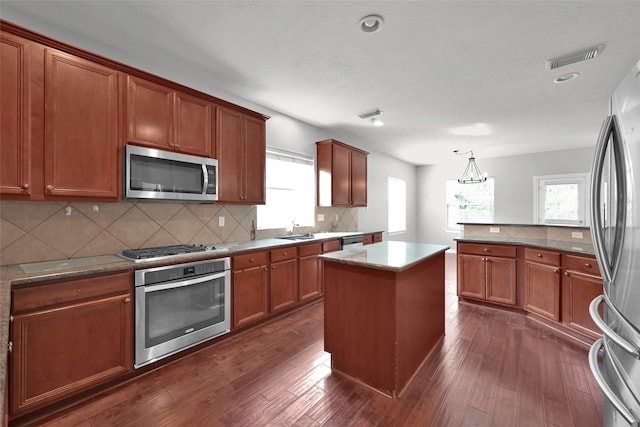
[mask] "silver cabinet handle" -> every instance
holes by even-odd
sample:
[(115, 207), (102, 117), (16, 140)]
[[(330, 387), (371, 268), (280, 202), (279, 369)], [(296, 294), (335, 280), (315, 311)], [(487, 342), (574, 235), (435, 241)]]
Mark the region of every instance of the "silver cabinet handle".
[(621, 321), (626, 322), (606, 301), (606, 297), (603, 295), (599, 295), (590, 303), (589, 310), (590, 315), (596, 325), (602, 330), (603, 334), (609, 338), (627, 352), (636, 358), (640, 360), (640, 349), (630, 343), (611, 329), (607, 323), (603, 320), (598, 311), (599, 306), (603, 301), (619, 319)]
[(629, 424), (633, 427), (639, 427), (640, 422), (617, 397), (610, 388), (599, 369), (597, 360), (599, 351), (604, 345), (603, 339), (599, 338), (591, 347), (588, 355), (590, 369), (596, 382), (605, 396)]

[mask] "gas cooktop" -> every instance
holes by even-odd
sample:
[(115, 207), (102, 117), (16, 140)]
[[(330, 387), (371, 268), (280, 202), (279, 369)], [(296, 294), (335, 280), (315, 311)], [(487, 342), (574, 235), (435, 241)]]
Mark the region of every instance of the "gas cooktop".
[(133, 260), (137, 262), (169, 258), (182, 255), (206, 252), (225, 251), (225, 248), (218, 248), (212, 245), (174, 245), (168, 246), (147, 248), (131, 249), (124, 250), (118, 255), (126, 259)]

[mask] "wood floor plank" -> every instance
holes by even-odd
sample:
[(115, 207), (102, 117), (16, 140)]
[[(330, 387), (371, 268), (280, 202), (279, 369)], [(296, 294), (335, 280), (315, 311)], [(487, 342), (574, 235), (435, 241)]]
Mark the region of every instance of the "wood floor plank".
[(63, 427), (151, 426), (155, 427), (280, 426), (298, 426), (457, 427), (461, 426), (524, 427), (528, 426), (569, 427), (602, 426), (602, 395), (590, 374), (587, 359), (587, 349), (565, 340), (524, 316), (458, 301), (456, 296), (455, 256), (446, 255), (445, 335), (398, 399), (391, 399), (331, 370), (330, 354), (323, 352), (323, 302), (317, 303), (229, 337), (115, 388), (45, 420), (39, 420), (32, 425)]

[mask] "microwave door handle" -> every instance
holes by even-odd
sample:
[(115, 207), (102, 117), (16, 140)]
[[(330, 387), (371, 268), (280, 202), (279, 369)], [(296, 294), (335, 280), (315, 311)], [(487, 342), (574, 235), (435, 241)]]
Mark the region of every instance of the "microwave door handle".
[(208, 173), (206, 164), (201, 164), (202, 168), (203, 180), (202, 193), (200, 194), (205, 195), (206, 195), (207, 190), (208, 186)]
[(176, 281), (162, 284), (154, 285), (144, 285), (144, 292), (146, 293), (169, 289), (173, 289), (193, 285), (227, 277), (228, 271), (224, 271), (217, 273), (213, 274), (194, 278), (190, 279), (180, 279)]
[(608, 142), (611, 131), (613, 120), (613, 116), (608, 116), (602, 125), (597, 144), (592, 168), (593, 172), (591, 179), (591, 215), (593, 224), (592, 229), (592, 233), (594, 250), (598, 260), (602, 265), (602, 271), (605, 281), (611, 282), (612, 278), (609, 261), (609, 255), (606, 251), (604, 241), (604, 227), (601, 208), (601, 187), (603, 170)]

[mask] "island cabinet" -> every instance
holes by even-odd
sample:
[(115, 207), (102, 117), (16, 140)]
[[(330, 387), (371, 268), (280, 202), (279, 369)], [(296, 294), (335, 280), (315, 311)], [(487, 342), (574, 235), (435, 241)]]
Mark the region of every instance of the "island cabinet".
[(261, 251), (233, 257), (232, 262), (233, 277), (232, 286), (232, 296), (233, 300), (232, 304), (233, 312), (232, 316), (234, 328), (240, 328), (256, 322), (267, 317), (269, 313), (269, 278), (267, 266), (269, 253), (266, 251)]
[(10, 338), (12, 345), (10, 356), (9, 404), (11, 417), (23, 414), (67, 397), (125, 374), (133, 370), (133, 333), (132, 272), (96, 276), (66, 281), (16, 288), (12, 290), (12, 320), (10, 328)]
[(517, 264), (516, 257), (517, 251), (515, 246), (490, 244), (470, 243), (464, 243), (458, 242), (457, 247), (458, 296), (500, 304), (517, 305), (517, 287), (516, 278)]
[(557, 252), (527, 247), (524, 251), (523, 307), (523, 308), (528, 311), (543, 317), (559, 322), (561, 318), (560, 308), (561, 288), (561, 254)]
[(244, 204), (265, 204), (266, 128), (264, 119), (260, 119), (226, 107), (218, 106), (216, 120), (216, 157), (219, 163), (219, 183), (218, 202)]
[(5, 32), (0, 32), (0, 100), (0, 111), (2, 111), (2, 120), (0, 128), (0, 158), (2, 163), (0, 169), (0, 194), (17, 195), (27, 199), (31, 193), (32, 183), (30, 165), (31, 147), (29, 129), (29, 63), (28, 59), (31, 42)]
[(272, 314), (294, 306), (298, 303), (298, 270), (297, 247), (290, 247), (272, 250), (270, 252), (270, 277), (269, 281), (270, 291), (270, 308)]
[[(593, 338), (598, 338), (600, 334), (599, 329), (592, 320), (589, 311), (589, 305), (594, 298), (603, 293), (603, 282), (596, 259), (591, 256), (581, 256), (565, 254), (563, 258), (564, 273), (562, 280), (562, 322), (568, 327)], [(603, 316), (602, 307), (600, 307), (600, 315)]]
[(299, 248), (299, 269), (298, 292), (300, 302), (304, 302), (322, 296), (322, 288), (320, 272), (320, 261), (318, 257), (322, 252), (322, 243), (303, 244)]
[(367, 206), (367, 152), (350, 146), (336, 140), (331, 139), (317, 142), (317, 206), (336, 206), (363, 207)]
[(132, 76), (126, 76), (127, 141), (138, 145), (196, 155), (211, 157), (213, 153), (212, 140), (212, 117), (213, 104), (206, 99), (193, 96), (156, 83)]
[(119, 181), (118, 94), (118, 83), (119, 73), (112, 69), (60, 51), (46, 48), (44, 54), (45, 62), (44, 91), (44, 192), (45, 198), (68, 197), (83, 197), (117, 199), (119, 194)]

